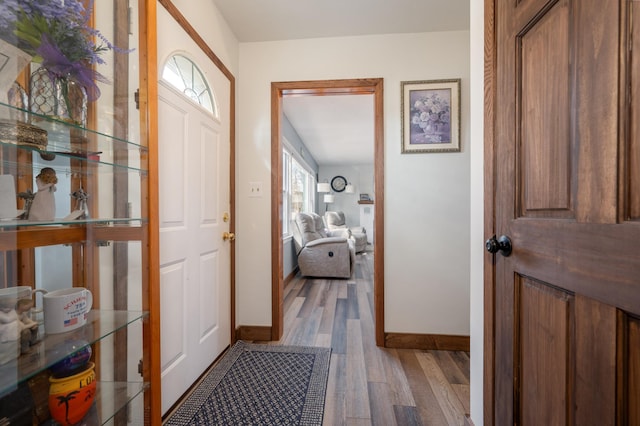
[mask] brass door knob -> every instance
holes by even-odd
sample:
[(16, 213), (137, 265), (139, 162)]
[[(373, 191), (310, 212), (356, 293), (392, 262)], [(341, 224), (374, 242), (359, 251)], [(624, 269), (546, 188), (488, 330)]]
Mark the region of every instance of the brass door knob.
[(236, 236), (235, 233), (225, 232), (223, 234), (223, 240), (226, 241), (234, 241)]

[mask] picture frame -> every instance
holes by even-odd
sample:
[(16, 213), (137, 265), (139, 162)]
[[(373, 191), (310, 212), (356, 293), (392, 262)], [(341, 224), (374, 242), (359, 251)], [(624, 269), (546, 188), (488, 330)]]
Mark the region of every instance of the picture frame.
[(460, 87), (461, 79), (443, 79), (441, 80), (409, 81), (401, 81), (401, 101), (402, 153), (425, 153), (460, 152)]
[(366, 193), (360, 193), (359, 196), (359, 200), (362, 201), (371, 201), (370, 195)]

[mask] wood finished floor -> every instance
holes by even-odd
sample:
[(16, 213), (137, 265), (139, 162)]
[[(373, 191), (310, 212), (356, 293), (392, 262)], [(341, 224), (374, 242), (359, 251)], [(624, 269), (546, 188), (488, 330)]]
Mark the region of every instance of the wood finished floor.
[(350, 280), (312, 279), (297, 277), (286, 286), (284, 294), (285, 318), (283, 339), (269, 344), (331, 347), (332, 351), (324, 418), (324, 425), (465, 425), (465, 414), (469, 413), (469, 353), (431, 350), (382, 349), (375, 345), (373, 314), (373, 254), (369, 252), (357, 256), (355, 272)]

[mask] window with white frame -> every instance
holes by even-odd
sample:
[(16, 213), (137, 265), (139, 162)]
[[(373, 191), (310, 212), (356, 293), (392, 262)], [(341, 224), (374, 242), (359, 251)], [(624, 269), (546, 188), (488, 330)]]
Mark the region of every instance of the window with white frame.
[(212, 113), (214, 117), (218, 117), (218, 112), (216, 108), (215, 101), (213, 93), (208, 84), (203, 73), (193, 61), (186, 57), (180, 54), (174, 54), (166, 63), (163, 68), (162, 74), (162, 78), (184, 94), (189, 99)]
[(291, 222), (297, 213), (302, 212), (311, 212), (315, 211), (315, 190), (316, 180), (313, 174), (300, 162), (295, 159), (289, 149), (285, 148), (283, 150), (283, 235), (287, 236), (291, 234)]

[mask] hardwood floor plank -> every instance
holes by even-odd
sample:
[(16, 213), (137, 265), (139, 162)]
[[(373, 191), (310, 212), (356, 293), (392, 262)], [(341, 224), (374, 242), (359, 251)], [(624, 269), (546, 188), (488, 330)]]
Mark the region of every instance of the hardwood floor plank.
[(452, 387), (464, 409), (464, 414), (468, 416), (470, 413), (470, 386), (461, 384), (451, 384)]
[(428, 351), (436, 360), (438, 365), (447, 379), (448, 382), (452, 384), (469, 384), (469, 380), (461, 370), (458, 365), (451, 356), (451, 351), (435, 350), (430, 350)]
[(323, 421), (323, 425), (330, 426), (344, 424), (346, 417), (345, 411), (346, 391), (346, 355), (332, 353), (330, 363), (329, 378), (328, 378)]
[(308, 280), (303, 290), (299, 293), (299, 297), (304, 297), (304, 302), (298, 314), (299, 317), (305, 317), (310, 315), (317, 306), (317, 300), (321, 291), (326, 284), (325, 282), (319, 282), (312, 280)]
[(284, 318), (284, 323), (289, 325), (284, 329), (283, 337), (280, 342), (288, 341), (288, 337), (291, 333), (295, 333), (297, 329), (296, 325), (298, 320), (297, 319), (297, 314), (303, 303), (305, 299), (301, 298), (295, 298), (291, 303), (289, 309), (285, 311)]
[(374, 324), (371, 311), (368, 302), (366, 291), (358, 283), (357, 288), (357, 294), (361, 331), (363, 338), (363, 345), (364, 363), (366, 367), (367, 376), (367, 380), (371, 382), (385, 382), (387, 379), (384, 366), (383, 358), (385, 355), (381, 348), (378, 348), (375, 343), (375, 335)]
[(335, 316), (332, 331), (332, 345), (333, 351), (339, 354), (347, 354), (347, 302), (345, 298), (337, 298), (336, 305)]
[(344, 280), (333, 280), (332, 284), (337, 286), (338, 291), (338, 295), (337, 297), (341, 299), (347, 299), (348, 297), (348, 282)]
[(402, 426), (422, 426), (423, 424), (420, 419), (418, 412), (415, 406), (402, 406), (394, 405), (393, 409), (394, 413), (395, 420), (397, 425)]
[(422, 423), (428, 425), (448, 425), (446, 418), (418, 360), (416, 351), (410, 350), (398, 350), (398, 354), (411, 389), (420, 417)]
[(330, 334), (322, 333), (318, 333), (316, 336), (315, 343), (311, 346), (320, 347), (325, 347), (330, 348), (331, 346), (331, 336)]
[(354, 270), (355, 268), (355, 271), (354, 276), (356, 280), (362, 279), (364, 277), (363, 268), (363, 263), (358, 261), (357, 261)]
[(347, 382), (346, 405), (346, 411), (347, 417), (356, 418), (363, 418), (370, 419), (371, 415), (369, 407), (369, 397), (365, 366), (363, 360), (362, 338), (359, 320), (347, 319)]
[(394, 414), (394, 407), (390, 402), (391, 400), (389, 387), (386, 383), (372, 382), (368, 382), (368, 390), (370, 405), (371, 424), (375, 426), (394, 426), (397, 424)]
[(359, 313), (357, 293), (357, 289), (355, 284), (347, 284), (347, 319), (359, 319)]
[(288, 289), (289, 291), (285, 290), (283, 302), (283, 306), (285, 314), (286, 316), (286, 313), (290, 307), (292, 303), (297, 297), (298, 291), (294, 291), (293, 289), (289, 288)]
[(326, 300), (324, 300), (324, 307), (323, 314), (319, 328), (318, 332), (331, 334), (332, 332), (335, 319), (336, 307), (337, 300), (338, 296), (338, 286), (331, 284), (327, 285)]
[(286, 339), (283, 342), (283, 344), (300, 346), (313, 346), (322, 314), (322, 308), (317, 308), (305, 318), (297, 317), (294, 321), (295, 326), (291, 333), (288, 334)]
[(464, 426), (464, 409), (455, 392), (446, 378), (433, 355), (430, 353), (422, 352), (417, 354), (418, 361), (424, 372), (442, 411), (447, 420), (447, 425), (455, 425)]
[(386, 375), (386, 381), (389, 385), (392, 391), (391, 395), (392, 399), (392, 404), (398, 406), (406, 406), (415, 407), (416, 405), (409, 382), (406, 375), (396, 349), (390, 349), (380, 348), (380, 356), (383, 361), (383, 369)]
[(298, 276), (285, 285), (283, 296), (284, 305), (286, 311), (287, 302), (291, 299), (297, 297), (301, 289), (304, 285), (307, 279), (301, 278), (298, 274)]
[(468, 383), (470, 380), (470, 355), (468, 352), (460, 351), (450, 351), (450, 356), (456, 363), (467, 379)]
[(347, 426), (371, 426), (371, 421), (370, 419), (352, 418), (347, 418), (345, 423), (343, 423)]
[(319, 292), (317, 302), (317, 306), (321, 307), (325, 307), (330, 294), (331, 294), (331, 288), (334, 287), (329, 284), (331, 283), (325, 281), (322, 286)]

